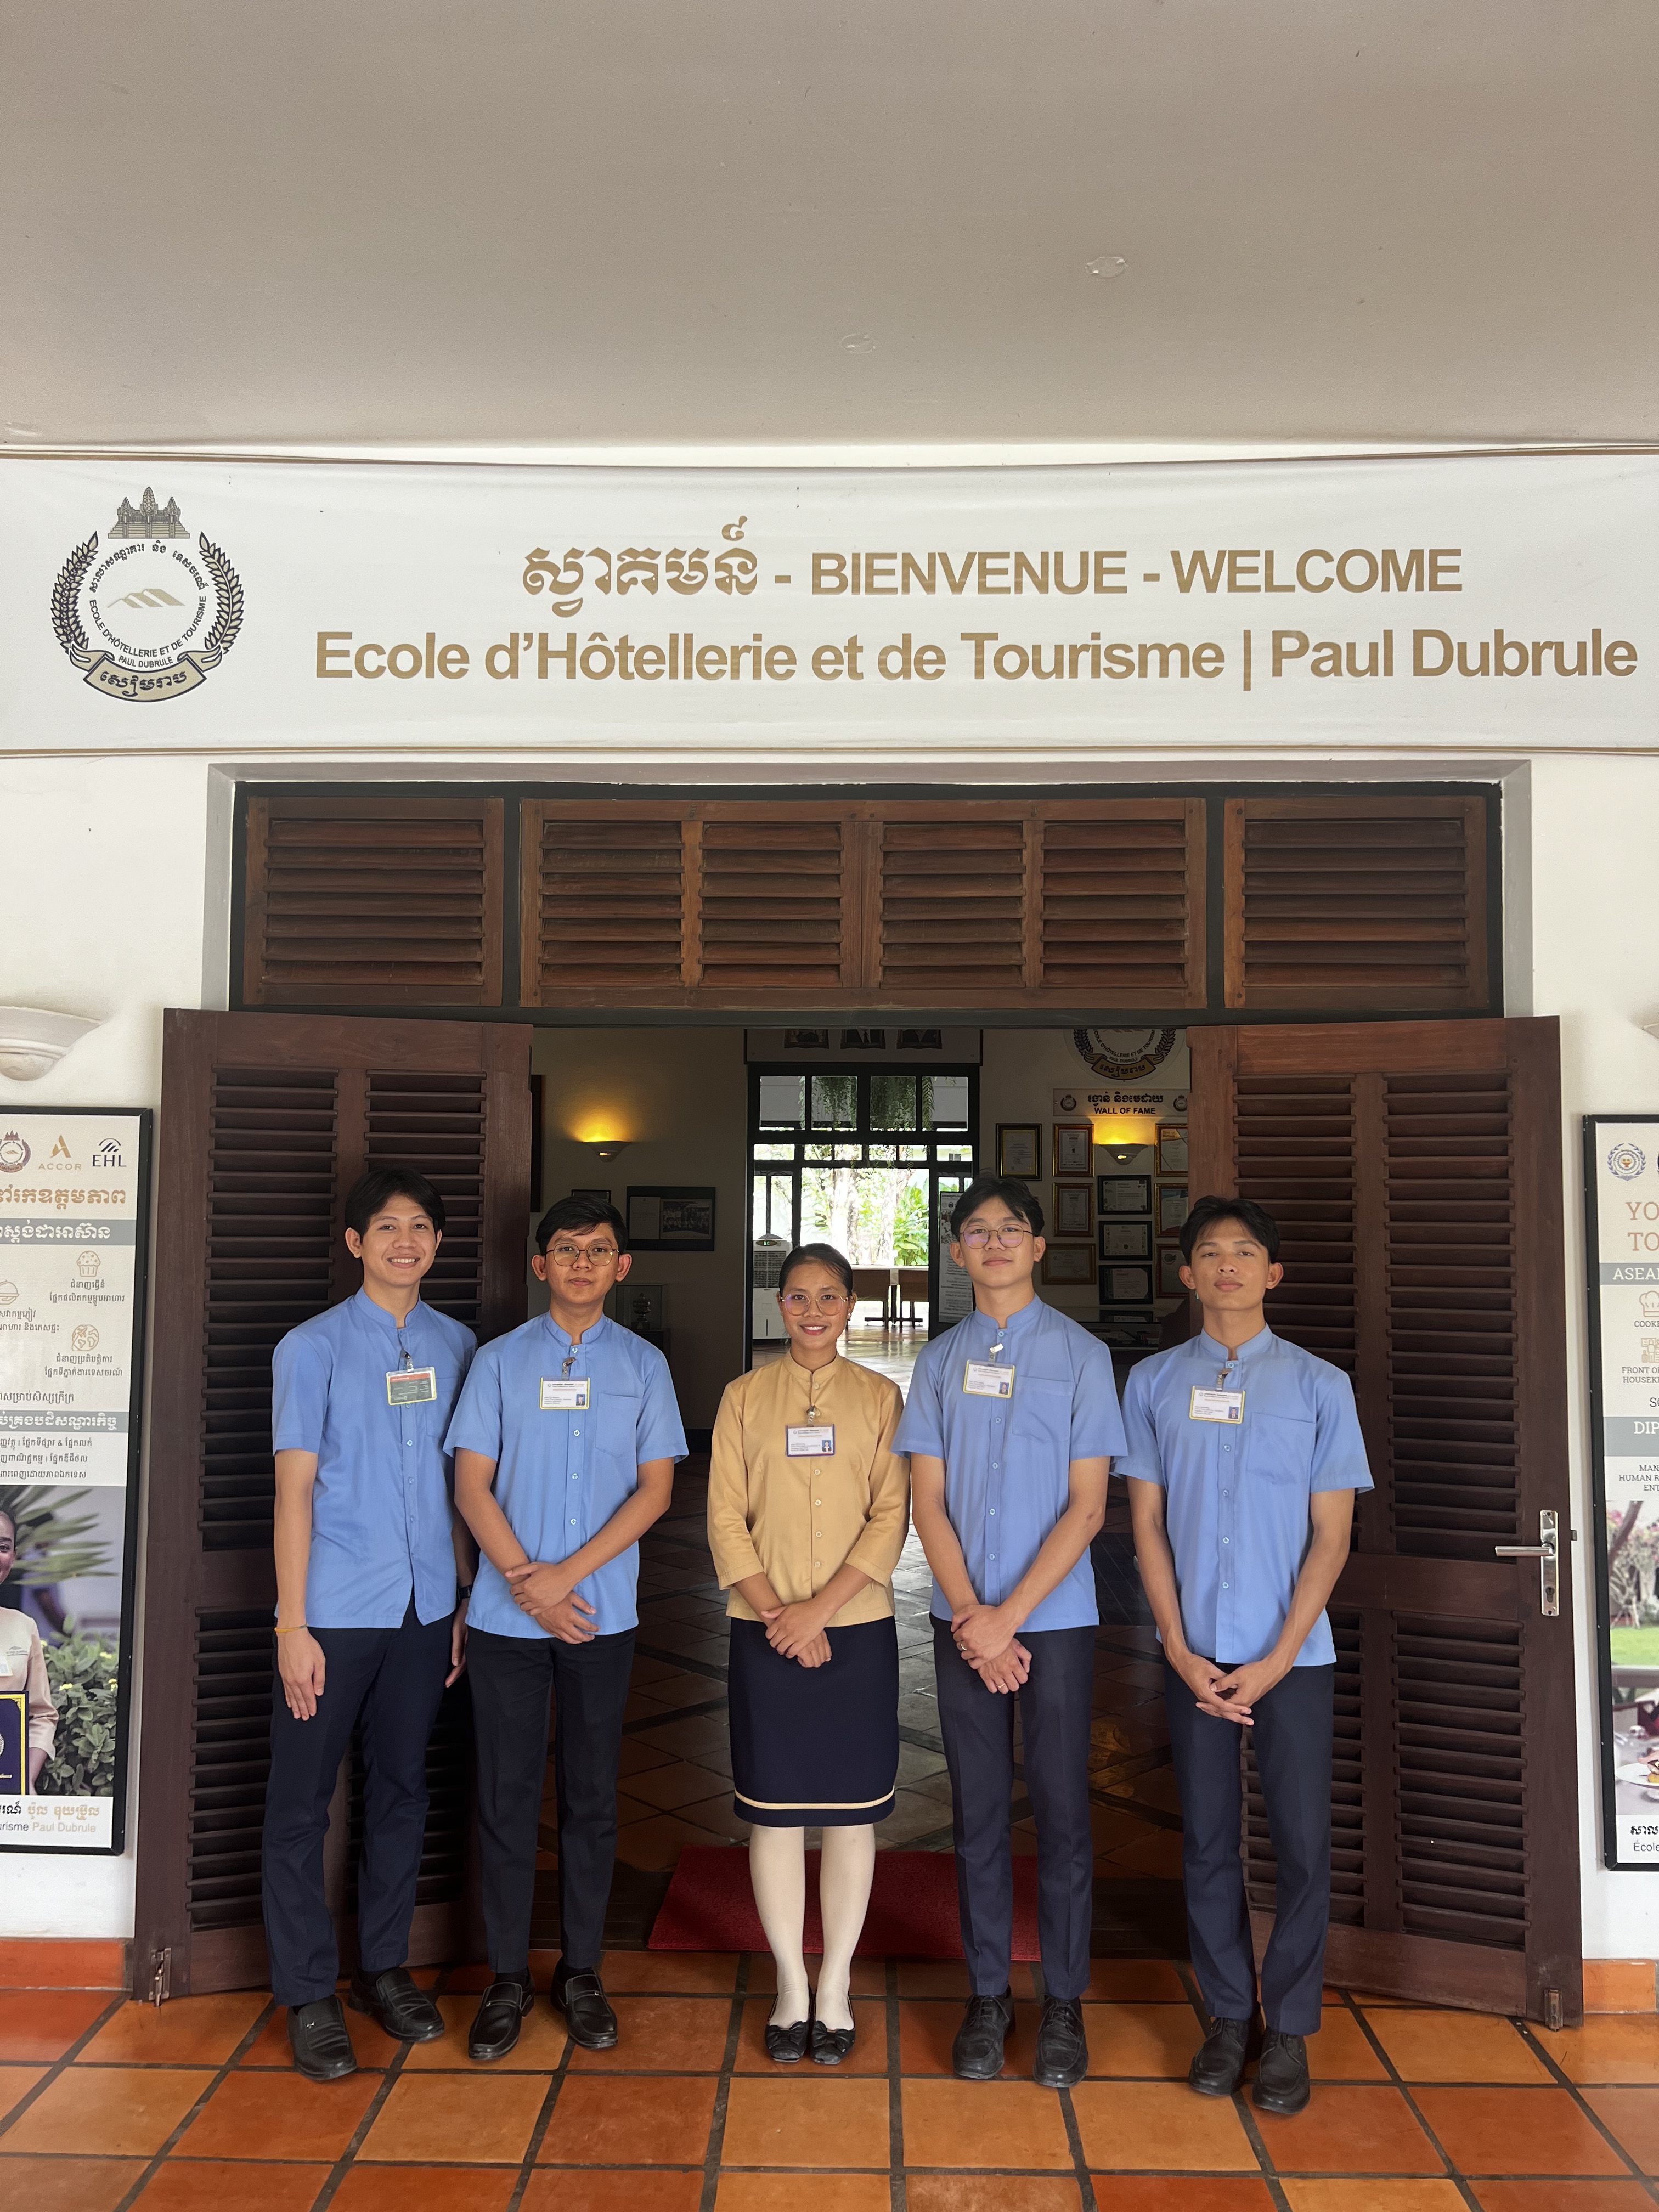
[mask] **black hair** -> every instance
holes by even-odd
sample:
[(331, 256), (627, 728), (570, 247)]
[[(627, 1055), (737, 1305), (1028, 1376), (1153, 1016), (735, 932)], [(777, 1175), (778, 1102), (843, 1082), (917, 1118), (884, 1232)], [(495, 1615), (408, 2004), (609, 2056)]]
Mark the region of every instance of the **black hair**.
[(784, 1259), (778, 1276), (777, 1289), (780, 1295), (783, 1292), (792, 1272), (803, 1265), (817, 1263), (825, 1267), (836, 1275), (849, 1297), (855, 1291), (852, 1265), (838, 1249), (825, 1243), (811, 1243), (793, 1249)]
[(1190, 1263), (1194, 1249), (1202, 1235), (1221, 1219), (1237, 1220), (1252, 1239), (1264, 1249), (1270, 1261), (1277, 1261), (1280, 1244), (1280, 1232), (1276, 1220), (1255, 1202), (1243, 1198), (1207, 1195), (1193, 1201), (1181, 1231), (1179, 1242), (1183, 1261)]
[(347, 1196), (344, 1209), (345, 1225), (361, 1236), (366, 1232), (372, 1219), (392, 1197), (404, 1196), (412, 1200), (427, 1215), (440, 1235), (447, 1226), (444, 1200), (430, 1181), (416, 1170), (397, 1167), (371, 1170), (359, 1179)]
[(630, 1250), (626, 1226), (621, 1212), (608, 1201), (590, 1194), (574, 1192), (550, 1206), (538, 1224), (534, 1237), (538, 1252), (544, 1255), (553, 1237), (560, 1231), (586, 1232), (602, 1226), (611, 1229), (620, 1255)]
[(987, 1200), (1000, 1200), (1012, 1214), (1027, 1223), (1034, 1237), (1041, 1237), (1044, 1231), (1044, 1216), (1040, 1204), (1022, 1180), (988, 1174), (977, 1177), (957, 1200), (950, 1217), (952, 1239), (959, 1242), (962, 1226)]

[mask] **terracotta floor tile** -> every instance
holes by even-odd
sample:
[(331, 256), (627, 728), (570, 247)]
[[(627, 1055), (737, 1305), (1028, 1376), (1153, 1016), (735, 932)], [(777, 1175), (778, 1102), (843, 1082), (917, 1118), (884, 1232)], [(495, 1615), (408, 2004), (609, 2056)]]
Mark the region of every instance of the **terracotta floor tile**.
[(1280, 2182), (1291, 2212), (1464, 2212), (1466, 2201), (1455, 2181), (1443, 2179), (1290, 2179)]
[(1550, 2087), (1431, 2088), (1416, 2091), (1418, 2104), (1457, 2171), (1465, 2174), (1586, 2175), (1617, 2174), (1625, 2171), (1622, 2162), (1565, 2090)]
[[(966, 1967), (961, 1960), (899, 1961), (897, 1972), (898, 1993), (902, 1997), (952, 1998), (964, 2005), (969, 1989)], [(1016, 2001), (1031, 1997), (1035, 1993), (1030, 1965), (1015, 1963), (1011, 1971), (1011, 1988)]]
[(1402, 2078), (1410, 2082), (1448, 2082), (1506, 2084), (1548, 2083), (1548, 2072), (1509, 2020), (1462, 2010), (1378, 2008), (1367, 2015), (1371, 2028)]
[(129, 2002), (93, 2037), (77, 2063), (109, 2064), (148, 2063), (220, 2066), (228, 2059), (270, 2000), (265, 1992), (236, 1991), (206, 1996), (176, 1999), (161, 2007)]
[[(781, 2193), (778, 2174), (721, 2172), (716, 2202), (716, 2212), (778, 2212), (785, 2202), (790, 2212), (889, 2212), (891, 2184), (887, 2174), (848, 2173), (791, 2175)], [(1013, 2212), (1007, 2198), (1003, 2198), (1004, 2212)]]
[(1085, 1996), (1094, 2001), (1147, 2002), (1188, 2001), (1186, 1989), (1176, 1965), (1167, 1960), (1098, 1958), (1091, 1961), (1090, 1984)]
[(211, 2070), (192, 2069), (71, 2068), (47, 2085), (27, 2112), (14, 2123), (4, 2140), (7, 2149), (43, 2153), (70, 2148), (78, 2154), (122, 2157), (155, 2154), (213, 2080)]
[(723, 1716), (708, 1715), (675, 1720), (671, 1718), (637, 1732), (639, 1740), (667, 1751), (678, 1758), (706, 1765), (726, 1759), (730, 1752), (727, 1724)]
[(7, 2065), (0, 2068), (0, 2119), (3, 2118), (43, 2079), (50, 2069), (45, 2065)]
[(1279, 2172), (1311, 2173), (1441, 2174), (1445, 2167), (1400, 2092), (1390, 2085), (1322, 2085), (1308, 2110), (1292, 2119), (1255, 2113), (1269, 2155)]
[(575, 2165), (631, 2164), (700, 2164), (705, 2157), (717, 2083), (713, 2077), (668, 2077), (627, 2078), (585, 2075), (565, 2079), (538, 2156), (539, 2163)]
[(465, 2157), (469, 2163), (517, 2163), (523, 2159), (550, 2086), (545, 2076), (518, 2074), (486, 2075), (481, 2070), (468, 2074), (428, 2074), (394, 2081), (362, 2148), (362, 2155), (368, 2160), (421, 2161)]
[[(809, 2064), (786, 2080), (740, 2075), (731, 2081), (721, 2157), (723, 2166), (887, 2167), (890, 2160), (888, 2089), (885, 2081), (836, 2077)], [(803, 2070), (819, 2078), (799, 2079)]]
[(630, 1795), (660, 1810), (669, 1811), (730, 1791), (728, 1779), (712, 1769), (684, 1760), (670, 1760), (663, 1765), (629, 1778), (626, 1786)]
[[(887, 2039), (885, 2007), (879, 2000), (854, 2001), (854, 2014), (857, 2034), (852, 2051), (836, 2071), (841, 2077), (884, 2073), (887, 2066)], [(774, 2003), (770, 1995), (751, 1998), (745, 2003), (735, 2071), (774, 2075), (780, 2070), (766, 2055), (763, 2033)], [(813, 2064), (810, 2058), (800, 2063), (804, 2068)]]
[(1184, 2078), (1193, 2055), (1204, 2040), (1202, 2026), (1189, 2002), (1176, 2003), (1085, 2003), (1084, 2015), (1090, 2053), (1089, 2074), (1095, 2076)]
[(644, 1744), (636, 1736), (625, 1736), (623, 1741), (619, 1765), (619, 1774), (631, 1782), (641, 1774), (674, 1763), (671, 1755), (656, 1747)]
[(103, 1990), (0, 1990), (0, 2063), (54, 2062), (116, 2001), (114, 1993)]
[(368, 2164), (356, 2160), (331, 2201), (331, 2212), (503, 2212), (517, 2183), (516, 2169), (504, 2166), (424, 2166), (416, 2177), (406, 2164)]
[(677, 1815), (663, 1815), (625, 1825), (618, 1832), (617, 1856), (625, 1864), (649, 1872), (670, 1871), (677, 1864), (680, 1850), (688, 1844), (703, 1846), (718, 1846), (727, 1840)]
[(647, 1686), (646, 1693), (659, 1705), (672, 1710), (723, 1699), (727, 1693), (725, 1681), (702, 1674), (678, 1671)]
[(1258, 2172), (1259, 2164), (1231, 2101), (1199, 2099), (1183, 2084), (1087, 2081), (1071, 2092), (1085, 2152), (1091, 2171)]
[(1659, 2176), (1659, 2100), (1646, 2087), (1592, 2087), (1585, 2090), (1583, 2099), (1645, 2174)]
[(964, 2082), (951, 2079), (905, 2081), (902, 2090), (906, 2164), (925, 2166), (1013, 2167), (1070, 2171), (1073, 2161), (1059, 2098), (1029, 2081)]
[[(346, 2025), (361, 2069), (382, 2069), (390, 2064), (402, 2047), (399, 2042), (387, 2036), (370, 2016), (352, 2012), (345, 2008)], [(251, 2069), (293, 2069), (292, 2053), (288, 2033), (286, 2008), (277, 2007), (240, 2064)]]
[(168, 2159), (139, 2196), (136, 2204), (144, 2212), (223, 2212), (224, 2206), (234, 2205), (238, 2212), (308, 2212), (333, 2169), (329, 2164), (230, 2162)]
[(1266, 2182), (1257, 2178), (1185, 2175), (1176, 2176), (1096, 2175), (1097, 2200), (1108, 2212), (1267, 2212), (1273, 2202)]
[(703, 2185), (703, 2171), (699, 2167), (692, 2170), (539, 2171), (532, 2175), (521, 2202), (521, 2212), (697, 2212)]
[(532, 2011), (522, 2021), (519, 2042), (510, 2055), (483, 2066), (469, 2059), (466, 2048), (468, 2031), (478, 2007), (476, 1992), (448, 1993), (436, 2000), (449, 2032), (442, 2038), (423, 2045), (410, 2045), (402, 2075), (449, 2071), (505, 2073), (538, 2072), (546, 2075), (559, 2068), (568, 2038), (563, 2017), (554, 2010), (546, 1996), (546, 1980), (543, 1977)]
[[(958, 2000), (902, 2000), (900, 2004), (901, 2071), (906, 2076), (951, 2075), (952, 2045), (964, 2010)], [(1029, 2079), (1034, 2059), (1039, 2009), (1033, 2001), (1017, 2004), (1014, 2028), (1006, 2042), (1003, 2080)]]
[(3, 2179), (8, 2202), (26, 2209), (26, 2212), (114, 2212), (114, 2208), (143, 2172), (146, 2162), (143, 2159), (101, 2159), (62, 2156), (8, 2156), (0, 2166), (0, 2179)]
[(1079, 2212), (1082, 2195), (1074, 2179), (1004, 2174), (969, 2175), (909, 2172), (905, 2179), (908, 2212)]
[(1588, 2015), (1580, 2028), (1565, 2031), (1532, 2030), (1540, 2043), (1571, 2081), (1580, 2083), (1659, 2083), (1659, 2015)]
[(747, 1844), (751, 1824), (740, 1817), (735, 1809), (730, 1782), (711, 1773), (709, 1780), (721, 1794), (699, 1799), (679, 1808), (679, 1816), (709, 1832), (718, 1840), (731, 1844)]
[(1319, 2033), (1307, 2039), (1310, 2073), (1315, 2082), (1339, 2081), (1387, 2081), (1389, 2073), (1355, 2016), (1344, 2006), (1326, 2006)]
[(278, 2070), (236, 2070), (222, 2082), (179, 2144), (179, 2155), (198, 2158), (334, 2160), (343, 2155), (382, 2081), (379, 2073), (365, 2071), (333, 2083), (317, 2084)]
[(1180, 1836), (1164, 1830), (1148, 1827), (1139, 1838), (1115, 1846), (1108, 1856), (1112, 1868), (1138, 1876), (1170, 1880), (1179, 1879), (1182, 1869), (1182, 1840)]
[(1483, 2212), (1651, 2212), (1653, 2199), (1642, 2184), (1632, 2179), (1541, 2179), (1482, 2180), (1472, 2185)]
[(612, 1951), (605, 1953), (600, 1970), (607, 1992), (729, 1995), (734, 1990), (739, 1954), (733, 1953), (707, 1954), (681, 1952)]
[(608, 2071), (719, 2072), (723, 2063), (731, 2016), (730, 2002), (722, 1997), (684, 1997), (653, 1995), (616, 1996), (613, 2005), (618, 2019), (619, 2041), (615, 2051), (600, 2052), (577, 2048), (572, 2052), (572, 2072)]

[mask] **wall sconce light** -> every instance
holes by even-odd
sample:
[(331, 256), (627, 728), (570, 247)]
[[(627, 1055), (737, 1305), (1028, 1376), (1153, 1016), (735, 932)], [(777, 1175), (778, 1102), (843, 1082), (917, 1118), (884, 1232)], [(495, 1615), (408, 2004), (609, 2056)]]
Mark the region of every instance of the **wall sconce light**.
[(615, 1159), (626, 1149), (630, 1140), (606, 1139), (592, 1141), (591, 1147), (598, 1161), (608, 1163)]
[(101, 1025), (98, 1021), (47, 1010), (9, 1006), (0, 1008), (0, 1073), (19, 1081), (33, 1081), (45, 1075), (86, 1035)]
[(1098, 1147), (1110, 1161), (1120, 1166), (1127, 1165), (1145, 1146), (1139, 1141), (1104, 1143)]
[(1143, 1130), (1135, 1116), (1117, 1115), (1108, 1120), (1097, 1130), (1095, 1140), (1097, 1148), (1117, 1166), (1128, 1165), (1139, 1152), (1147, 1148), (1154, 1140), (1155, 1125), (1148, 1125)]

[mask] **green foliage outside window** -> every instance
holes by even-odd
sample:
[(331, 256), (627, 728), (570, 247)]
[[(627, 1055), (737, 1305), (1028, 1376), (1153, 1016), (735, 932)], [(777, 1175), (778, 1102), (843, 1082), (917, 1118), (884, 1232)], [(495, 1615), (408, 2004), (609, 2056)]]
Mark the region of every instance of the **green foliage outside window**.
[(114, 1789), (118, 1691), (118, 1654), (112, 1639), (77, 1633), (45, 1649), (46, 1669), (58, 1715), (55, 1754), (42, 1770), (36, 1787), (40, 1793), (76, 1797), (110, 1796)]

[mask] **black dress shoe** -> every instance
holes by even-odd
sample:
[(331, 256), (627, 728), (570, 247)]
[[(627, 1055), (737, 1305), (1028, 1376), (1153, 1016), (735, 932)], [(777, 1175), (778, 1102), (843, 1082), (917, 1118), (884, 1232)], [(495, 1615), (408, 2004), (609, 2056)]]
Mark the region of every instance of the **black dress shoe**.
[(355, 1971), (350, 1981), (349, 2002), (352, 2009), (373, 2016), (388, 2036), (403, 2041), (423, 2043), (439, 2039), (447, 2032), (441, 2014), (433, 1999), (417, 1987), (406, 1967), (399, 1966), (373, 1977)]
[(1085, 2077), (1088, 2063), (1088, 2051), (1080, 2002), (1049, 1998), (1045, 2001), (1039, 2027), (1033, 2078), (1039, 2086), (1055, 2089), (1073, 2087)]
[(1213, 2018), (1206, 2041), (1194, 2057), (1188, 2070), (1188, 2085), (1201, 2095), (1215, 2098), (1230, 2097), (1236, 2092), (1242, 2080), (1247, 2059), (1249, 2037), (1249, 2023), (1242, 2020)]
[(1310, 2100), (1310, 2081), (1305, 2040), (1302, 2036), (1269, 2029), (1265, 2033), (1252, 2101), (1263, 2111), (1290, 2116), (1304, 2110)]
[(842, 2064), (853, 2050), (856, 2038), (856, 2025), (842, 2029), (831, 2029), (814, 2017), (811, 2031), (811, 2056), (817, 2064), (831, 2067)]
[(571, 1970), (562, 1959), (554, 1973), (550, 1993), (553, 2004), (564, 2013), (571, 2038), (581, 2047), (597, 2051), (616, 2048), (618, 2039), (617, 2018), (605, 1996), (598, 1970)]
[(1002, 2069), (1004, 2045), (1013, 2023), (1014, 2013), (1011, 1991), (1000, 1996), (971, 1997), (952, 2045), (952, 2069), (957, 2077), (969, 2080), (992, 2080), (997, 2078)]
[(324, 2081), (343, 2078), (358, 2069), (339, 1997), (332, 1996), (307, 2004), (289, 2008), (287, 2026), (295, 2068), (310, 2080)]
[(810, 2018), (782, 2026), (767, 2025), (764, 2039), (767, 2057), (775, 2063), (786, 2065), (798, 2064), (805, 2054), (815, 2025)]
[(528, 1981), (498, 1978), (485, 1988), (469, 2033), (467, 2054), (474, 2062), (487, 2063), (506, 2057), (518, 2043), (522, 2019), (533, 2004), (533, 1991)]

